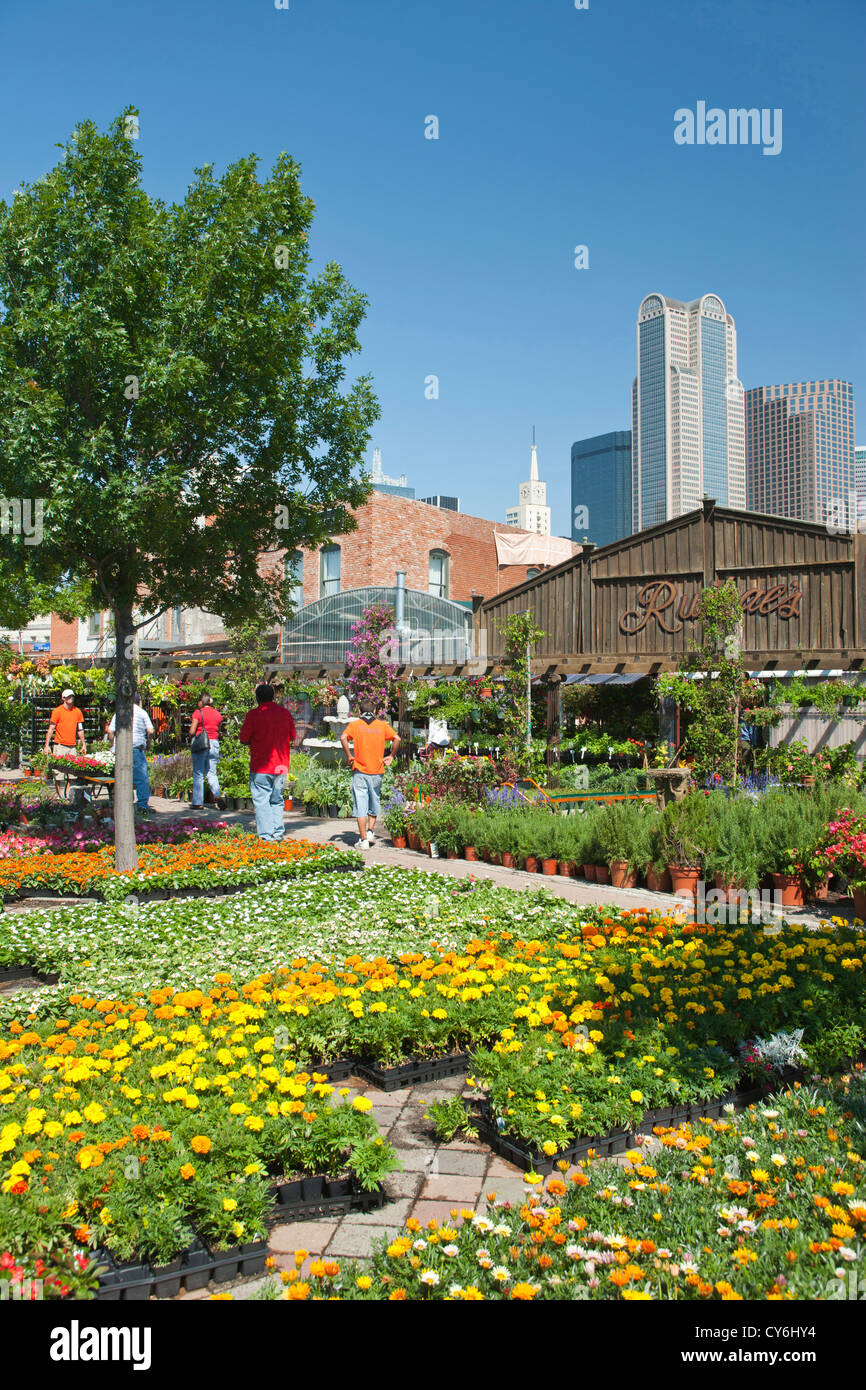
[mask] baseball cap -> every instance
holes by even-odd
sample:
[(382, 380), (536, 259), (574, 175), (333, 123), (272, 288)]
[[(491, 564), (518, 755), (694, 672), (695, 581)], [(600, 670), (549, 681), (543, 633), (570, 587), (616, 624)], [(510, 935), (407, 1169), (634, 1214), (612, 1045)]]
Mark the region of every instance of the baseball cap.
[(74, 697), (74, 691), (69, 688), (62, 690), (62, 698), (70, 697)]

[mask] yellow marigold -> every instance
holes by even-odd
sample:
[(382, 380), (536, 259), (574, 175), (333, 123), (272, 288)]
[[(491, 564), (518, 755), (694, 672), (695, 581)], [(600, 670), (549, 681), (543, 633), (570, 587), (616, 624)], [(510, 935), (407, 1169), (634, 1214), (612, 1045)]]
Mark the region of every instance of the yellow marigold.
[(352, 1103), (352, 1108), (357, 1111), (361, 1112), (365, 1112), (372, 1108), (373, 1102), (365, 1096), (356, 1096)]
[(195, 1135), (191, 1141), (191, 1147), (194, 1152), (198, 1154), (205, 1154), (209, 1153), (212, 1147), (212, 1140), (206, 1136), (200, 1135)]
[(511, 1298), (516, 1300), (529, 1301), (535, 1298), (538, 1290), (534, 1285), (524, 1282), (518, 1282), (513, 1287), (511, 1293)]
[(195, 1178), (196, 1170), (192, 1164), (186, 1163), (180, 1169), (180, 1174), (184, 1180), (189, 1180)]

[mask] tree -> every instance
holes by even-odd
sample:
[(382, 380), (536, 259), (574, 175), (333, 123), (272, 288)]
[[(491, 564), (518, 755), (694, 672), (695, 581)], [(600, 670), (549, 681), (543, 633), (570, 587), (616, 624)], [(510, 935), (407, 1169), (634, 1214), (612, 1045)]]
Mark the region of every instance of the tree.
[(531, 652), (534, 645), (547, 634), (536, 626), (533, 612), (514, 613), (497, 623), (504, 637), (507, 678), (503, 741), (507, 757), (516, 767), (523, 778), (533, 771), (531, 704)]
[(743, 607), (735, 582), (730, 578), (726, 583), (703, 589), (697, 616), (702, 625), (702, 639), (684, 659), (680, 672), (659, 676), (657, 686), (659, 696), (674, 698), (691, 716), (686, 735), (686, 748), (695, 758), (696, 772), (706, 778), (717, 777), (724, 782), (737, 783), (742, 702), (750, 683), (741, 654)]
[(55, 168), (0, 208), (0, 495), (14, 499), (38, 499), (43, 507), (41, 544), (22, 534), (3, 535), (0, 578), (14, 574), (31, 614), (50, 589), (55, 609), (111, 610), (116, 632), (117, 745), (116, 866), (136, 867), (131, 778), (133, 663), (138, 612), (153, 617), (175, 606), (199, 607), (234, 623), (257, 614), (271, 623), (289, 609), (289, 587), (275, 561), (277, 551), (318, 546), (334, 534), (355, 528), (351, 513), (370, 493), (360, 466), (378, 408), (367, 377), (342, 390), (346, 357), (360, 349), (357, 334), (367, 303), (333, 263), (312, 278), (308, 242), (314, 204), (302, 194), (298, 166), (284, 153), (262, 183), (254, 156), (237, 161), (217, 180), (210, 165), (196, 171), (183, 203), (167, 206), (142, 190), (140, 159), (126, 132), (129, 109), (103, 134), (88, 122), (75, 130)]

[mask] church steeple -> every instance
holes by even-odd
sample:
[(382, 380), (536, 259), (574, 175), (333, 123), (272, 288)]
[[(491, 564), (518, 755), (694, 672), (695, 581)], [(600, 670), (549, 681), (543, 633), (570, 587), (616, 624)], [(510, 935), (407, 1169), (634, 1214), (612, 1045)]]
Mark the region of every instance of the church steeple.
[(538, 472), (537, 450), (535, 438), (535, 428), (533, 425), (532, 435), (531, 458), (531, 465), (530, 482), (538, 482), (539, 477)]
[(546, 497), (546, 484), (539, 479), (538, 459), (534, 425), (532, 433), (530, 478), (521, 484), (519, 490), (519, 505), (515, 508), (509, 508), (506, 512), (506, 520), (508, 524), (546, 535), (551, 535), (551, 514)]

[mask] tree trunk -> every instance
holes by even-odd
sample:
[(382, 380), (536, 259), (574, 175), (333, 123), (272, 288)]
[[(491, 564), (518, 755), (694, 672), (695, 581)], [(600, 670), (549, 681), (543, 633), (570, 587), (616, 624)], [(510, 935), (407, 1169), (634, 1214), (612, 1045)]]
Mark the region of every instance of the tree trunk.
[(131, 609), (117, 609), (115, 613), (115, 635), (116, 639), (115, 672), (116, 701), (115, 710), (115, 777), (114, 800), (115, 844), (115, 868), (122, 873), (138, 868), (133, 799), (132, 743), (133, 727), (133, 699), (135, 692), (133, 615)]

